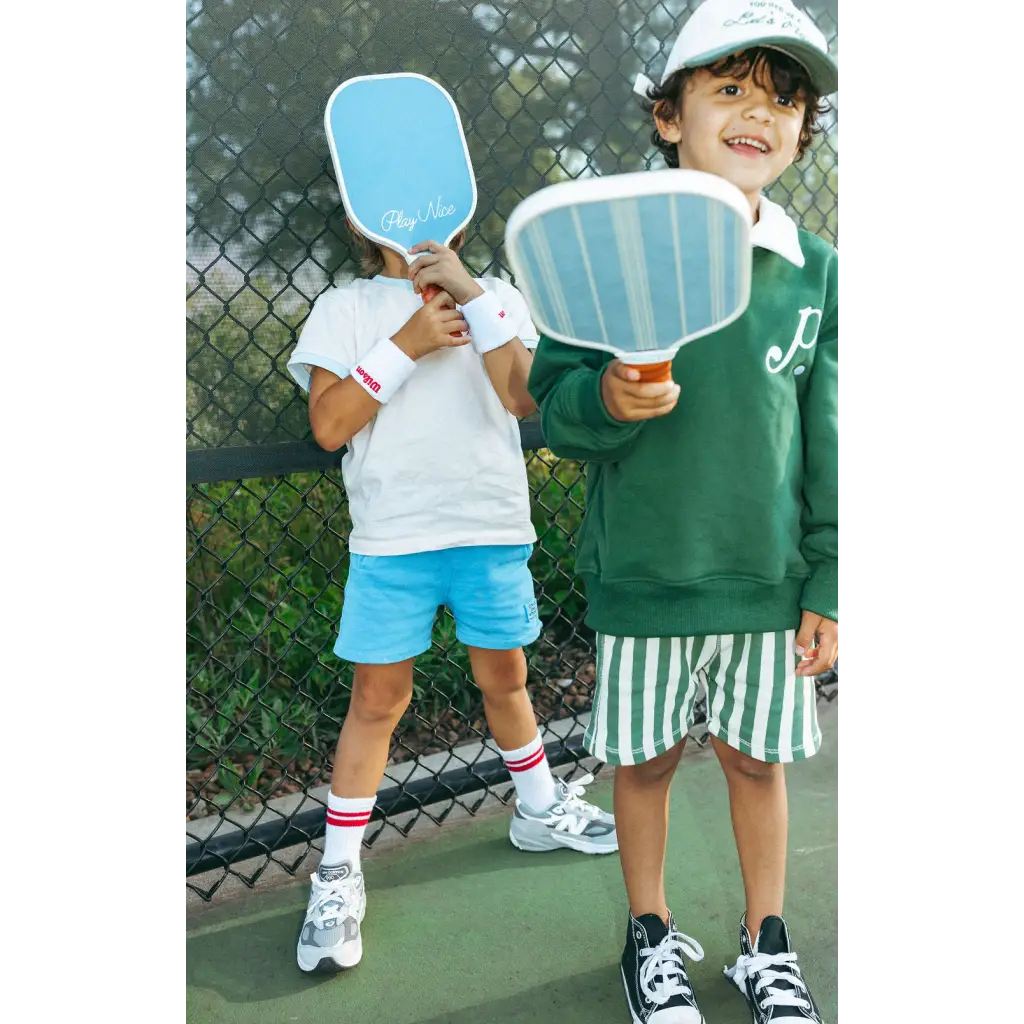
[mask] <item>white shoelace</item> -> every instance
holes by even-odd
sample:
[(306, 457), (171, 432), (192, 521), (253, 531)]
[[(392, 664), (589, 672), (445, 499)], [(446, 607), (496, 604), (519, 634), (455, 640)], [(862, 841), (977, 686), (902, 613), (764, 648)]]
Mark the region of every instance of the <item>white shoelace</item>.
[(551, 810), (551, 814), (560, 814), (564, 819), (555, 827), (561, 830), (580, 834), (590, 821), (599, 818), (602, 813), (600, 808), (583, 800), (585, 787), (595, 780), (590, 772), (571, 784), (560, 780), (560, 787), (564, 787), (565, 796), (557, 802)]
[(696, 962), (704, 959), (704, 951), (696, 940), (671, 928), (667, 934), (656, 947), (646, 947), (639, 950), (641, 957), (646, 957), (641, 967), (640, 974), (641, 991), (648, 1000), (656, 1005), (662, 1005), (675, 995), (692, 996), (692, 991), (687, 983), (682, 960), (683, 953)]
[[(338, 883), (325, 883), (314, 873), (312, 880), (316, 895), (307, 913), (307, 917), (311, 916), (315, 928), (322, 929), (329, 927), (340, 919), (345, 909), (356, 902), (356, 887), (353, 881), (348, 880)], [(327, 904), (335, 904), (329, 908)]]
[[(796, 962), (798, 954), (790, 952), (772, 955), (764, 954), (740, 955), (734, 968), (734, 980), (741, 984), (748, 978), (756, 979), (754, 989), (755, 994), (762, 1009), (774, 1006), (790, 1006), (810, 1010), (810, 1001), (799, 994), (808, 992)], [(774, 984), (781, 981), (794, 987), (789, 991), (776, 988)], [(785, 972), (775, 971), (773, 967), (788, 968)]]
[(596, 817), (600, 812), (599, 808), (581, 799), (585, 792), (585, 787), (594, 781), (594, 775), (588, 773), (571, 783), (560, 780), (566, 791), (566, 797), (562, 802), (563, 806), (570, 808), (576, 813), (584, 813), (591, 817)]

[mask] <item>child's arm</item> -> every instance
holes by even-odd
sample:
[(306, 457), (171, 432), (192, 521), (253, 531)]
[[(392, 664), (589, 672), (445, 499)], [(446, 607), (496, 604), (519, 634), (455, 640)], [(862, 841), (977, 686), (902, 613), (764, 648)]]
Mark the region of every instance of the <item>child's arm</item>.
[(801, 402), (801, 415), (804, 440), (804, 473), (803, 492), (805, 509), (802, 521), (802, 553), (810, 567), (810, 575), (804, 586), (801, 599), (804, 616), (797, 642), (799, 646), (809, 650), (811, 640), (817, 633), (819, 644), (815, 654), (797, 669), (800, 675), (816, 675), (826, 670), (835, 661), (838, 645), (838, 336), (837, 257), (833, 257), (830, 267), (825, 307), (809, 381)]
[(383, 404), (367, 391), (350, 375), (343, 378), (323, 367), (313, 367), (309, 395), (309, 417), (313, 435), (320, 447), (328, 451), (335, 451), (344, 445), (373, 419)]
[(679, 387), (672, 382), (643, 384), (636, 381), (637, 373), (618, 360), (602, 352), (569, 346), (542, 336), (531, 369), (528, 388), (540, 407), (542, 428), (547, 445), (558, 456), (586, 461), (618, 461), (630, 451), (647, 420), (667, 414), (675, 407), (679, 394)]
[(468, 343), (468, 339), (452, 336), (452, 332), (465, 332), (468, 326), (448, 293), (442, 291), (415, 313), (393, 337), (382, 339), (359, 359), (355, 358), (352, 322), (337, 307), (330, 312), (323, 306), (314, 306), (295, 351), (289, 360), (289, 368), (300, 384), (309, 389), (309, 417), (314, 439), (328, 452), (339, 449), (372, 420), (383, 405), (414, 371), (416, 360), (438, 348), (458, 347)]
[(483, 354), (484, 366), (492, 385), (506, 410), (518, 418), (526, 417), (536, 410), (536, 406), (526, 387), (532, 361), (532, 355), (517, 335), (507, 343)]
[[(431, 285), (445, 289), (463, 309), (471, 330), (475, 320), (482, 327), (490, 327), (499, 332), (484, 345), (473, 344), (481, 353), (485, 369), (492, 385), (505, 409), (513, 415), (522, 418), (532, 413), (536, 407), (526, 387), (532, 356), (515, 331), (515, 319), (508, 320), (512, 311), (501, 308), (501, 301), (489, 294), (469, 273), (454, 250), (433, 241), (426, 241), (410, 249), (410, 254), (419, 254), (409, 270), (417, 294)], [(466, 311), (465, 306), (486, 295), (483, 305), (488, 307), (477, 312), (475, 305)]]

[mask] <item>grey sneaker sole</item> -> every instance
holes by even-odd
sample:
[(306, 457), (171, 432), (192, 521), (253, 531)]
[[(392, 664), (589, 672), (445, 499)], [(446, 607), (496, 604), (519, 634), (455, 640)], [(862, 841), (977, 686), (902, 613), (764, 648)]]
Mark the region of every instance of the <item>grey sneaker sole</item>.
[(544, 825), (517, 817), (513, 817), (509, 834), (510, 841), (516, 848), (528, 852), (544, 852), (564, 848), (570, 849), (587, 854), (607, 854), (617, 852), (618, 846), (614, 833), (601, 837), (579, 836), (553, 830)]
[[(345, 949), (337, 952), (321, 951), (321, 954), (314, 964), (304, 960), (301, 952), (297, 956), (297, 963), (300, 969), (305, 972), (340, 973), (357, 965), (362, 957), (362, 944), (360, 939), (357, 949)], [(348, 943), (349, 947), (357, 946), (355, 943)]]
[(335, 947), (315, 947), (298, 945), (296, 959), (298, 967), (307, 974), (316, 971), (328, 973), (338, 973), (356, 966), (362, 960), (363, 950), (361, 924), (365, 915), (365, 904), (362, 912), (356, 916), (361, 930), (355, 941), (343, 942)]

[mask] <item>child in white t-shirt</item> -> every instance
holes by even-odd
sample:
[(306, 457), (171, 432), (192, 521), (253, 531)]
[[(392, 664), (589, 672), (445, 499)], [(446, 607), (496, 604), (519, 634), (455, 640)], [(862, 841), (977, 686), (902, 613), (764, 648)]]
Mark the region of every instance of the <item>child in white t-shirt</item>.
[[(566, 847), (588, 853), (614, 853), (618, 843), (612, 816), (581, 799), (588, 776), (569, 787), (551, 775), (527, 690), (524, 646), (538, 638), (540, 626), (528, 560), (536, 539), (516, 417), (528, 415), (535, 407), (525, 387), (538, 336), (520, 293), (498, 278), (472, 279), (454, 250), (431, 241), (415, 248), (420, 255), (410, 267), (399, 254), (358, 237), (370, 277), (325, 291), (315, 303), (287, 367), (309, 396), (310, 420), (315, 440), (328, 451), (347, 446), (341, 465), (351, 513), (350, 567), (335, 654), (355, 663), (352, 697), (336, 750), (328, 809), (324, 856), (316, 874), (296, 954), (300, 968), (310, 972), (324, 961), (350, 968), (362, 957), (360, 925), (366, 908), (359, 849), (386, 766), (390, 737), (412, 698), (414, 658), (428, 649), (437, 607), (446, 604), (455, 618), (458, 639), (467, 645), (474, 679), (482, 692), (488, 725), (514, 781), (517, 797), (509, 837), (519, 849), (538, 851)], [(421, 294), (431, 286), (443, 289), (425, 304)]]

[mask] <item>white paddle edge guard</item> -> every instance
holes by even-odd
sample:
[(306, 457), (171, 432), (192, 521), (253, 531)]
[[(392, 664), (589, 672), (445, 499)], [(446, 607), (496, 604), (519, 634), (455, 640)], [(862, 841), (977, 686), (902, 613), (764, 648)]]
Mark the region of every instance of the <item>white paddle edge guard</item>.
[[(748, 236), (752, 228), (752, 216), (748, 200), (738, 188), (720, 176), (689, 169), (667, 169), (656, 171), (632, 172), (605, 177), (561, 182), (545, 187), (522, 201), (512, 212), (506, 224), (505, 248), (517, 285), (528, 300), (527, 275), (522, 271), (526, 261), (519, 255), (519, 236), (532, 219), (543, 214), (566, 206), (624, 198), (671, 194), (702, 196), (725, 203), (740, 216)], [(609, 352), (630, 365), (638, 366), (670, 361), (682, 345), (722, 329), (743, 315), (749, 302), (751, 285), (750, 272), (742, 274), (739, 310), (708, 328), (687, 335), (663, 349), (631, 352), (610, 344), (579, 339), (562, 333), (548, 323), (531, 307), (530, 311), (539, 330), (555, 340), (578, 347)]]
[(336, 97), (346, 88), (358, 82), (400, 78), (420, 79), (426, 82), (444, 96), (451, 107), (458, 127), (472, 186), (472, 199), (469, 210), (464, 220), (456, 226), (442, 242), (445, 246), (470, 223), (475, 212), (478, 198), (475, 174), (458, 108), (450, 94), (438, 83), (427, 76), (411, 72), (355, 76), (336, 87), (327, 101), (324, 112), (324, 128), (345, 213), (362, 235), (380, 245), (397, 252), (410, 264), (421, 254), (410, 254), (406, 248), (368, 228), (353, 214), (331, 131), (330, 112)]

